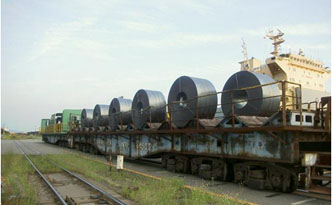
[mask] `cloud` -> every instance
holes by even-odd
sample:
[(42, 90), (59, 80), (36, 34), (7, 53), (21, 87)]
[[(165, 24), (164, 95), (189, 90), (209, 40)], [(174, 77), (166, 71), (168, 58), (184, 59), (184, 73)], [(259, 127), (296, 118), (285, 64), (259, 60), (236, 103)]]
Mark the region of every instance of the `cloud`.
[[(190, 0), (183, 0), (179, 1), (160, 1), (158, 7), (157, 5), (158, 10), (162, 11), (163, 12), (168, 13), (173, 10), (179, 11), (179, 10), (183, 11), (187, 10), (192, 11), (201, 15), (213, 15), (215, 14), (215, 10), (213, 6), (208, 6), (206, 2), (203, 5), (200, 1)], [(219, 1), (218, 4), (223, 3), (223, 1)]]
[(228, 43), (237, 41), (242, 38), (238, 35), (224, 34), (199, 34), (179, 33), (175, 33), (170, 35), (166, 35), (162, 38), (158, 39), (138, 40), (134, 40), (128, 41), (127, 47), (128, 46), (133, 46), (146, 47), (157, 48), (178, 47), (197, 46), (211, 44), (211, 43), (220, 44)]
[(280, 28), (288, 32), (287, 33), (287, 34), (292, 35), (302, 36), (317, 35), (330, 35), (331, 33), (330, 24), (326, 23), (319, 23), (317, 24), (306, 24), (288, 25), (280, 26)]
[(179, 2), (183, 3), (181, 4), (184, 6), (202, 15), (209, 15), (214, 14), (214, 10), (213, 8), (203, 4), (196, 2), (198, 1), (190, 0), (184, 0)]
[(271, 27), (267, 27), (267, 26), (263, 27), (250, 29), (246, 29), (242, 30), (243, 33), (256, 36), (261, 36), (264, 34), (269, 30), (274, 29), (280, 29), (280, 30), (288, 35), (301, 36), (330, 35), (331, 33), (331, 25), (328, 23), (316, 23), (314, 24), (282, 24)]
[(73, 38), (68, 42), (67, 43), (67, 47), (76, 48), (82, 53), (84, 50), (86, 54), (93, 59), (95, 59), (105, 61), (112, 61), (116, 58), (113, 58), (110, 52), (110, 47), (106, 44), (100, 41), (96, 40), (92, 40), (81, 37), (77, 37), (79, 38)]
[(57, 49), (65, 44), (65, 42), (71, 39), (71, 38), (75, 38), (75, 34), (92, 25), (95, 23), (95, 19), (89, 18), (85, 18), (79, 20), (65, 23), (58, 25), (54, 25), (49, 28), (45, 33), (44, 37), (41, 41), (36, 44), (36, 47), (32, 53), (31, 55), (30, 53), (29, 61), (33, 61), (50, 51)]
[(139, 11), (135, 10), (119, 10), (121, 11), (117, 11), (117, 12), (119, 15), (124, 17), (124, 18), (129, 20), (130, 19), (136, 19), (136, 20), (138, 19), (143, 20), (141, 19), (148, 20), (156, 20), (156, 18), (153, 14), (146, 12)]
[(325, 44), (289, 44), (284, 46), (286, 47), (284, 48), (288, 49), (292, 49), (296, 48), (301, 49), (299, 48), (306, 50), (329, 50), (331, 47), (329, 45)]
[(155, 25), (150, 23), (146, 23), (134, 21), (125, 20), (127, 21), (119, 21), (118, 24), (128, 29), (132, 30), (148, 32), (158, 31), (161, 30), (163, 26)]

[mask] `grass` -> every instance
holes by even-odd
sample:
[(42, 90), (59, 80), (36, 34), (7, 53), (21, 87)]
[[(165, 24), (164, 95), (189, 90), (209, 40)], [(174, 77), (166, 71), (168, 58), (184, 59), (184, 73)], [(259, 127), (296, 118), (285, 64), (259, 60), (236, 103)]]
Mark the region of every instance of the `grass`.
[(34, 188), (33, 184), (29, 183), (28, 178), (29, 175), (34, 173), (33, 169), (23, 155), (13, 154), (2, 155), (1, 170), (2, 170), (1, 175), (2, 188), (1, 199), (1, 204), (37, 204), (36, 192)]
[(41, 135), (35, 135), (21, 134), (17, 134), (12, 133), (8, 134), (2, 134), (2, 135), (1, 139), (4, 140), (17, 140), (32, 139), (41, 139)]
[[(190, 204), (237, 204), (239, 203), (228, 198), (211, 195), (199, 189), (195, 190), (190, 190), (185, 188), (185, 184), (183, 179), (175, 178), (170, 178), (157, 180), (124, 171), (118, 171), (114, 169), (110, 170), (109, 166), (99, 162), (85, 158), (77, 154), (59, 154), (55, 155), (30, 155), (30, 157), (42, 173), (58, 172), (59, 170), (46, 159), (49, 159), (69, 170), (82, 174), (86, 178), (92, 179), (100, 183), (114, 188), (113, 190), (119, 193), (119, 194), (140, 204), (181, 204), (185, 205)], [(4, 193), (2, 193), (2, 204), (35, 204), (38, 202), (34, 185), (28, 182), (28, 176), (34, 173), (33, 169), (24, 157), (25, 156), (14, 154), (2, 155), (2, 179), (4, 179)]]
[[(114, 191), (140, 204), (198, 204), (238, 204), (238, 202), (225, 198), (211, 195), (201, 190), (189, 190), (185, 188), (185, 184), (183, 179), (175, 178), (169, 178), (160, 180), (156, 180), (149, 178), (124, 171), (117, 171), (113, 168), (111, 172), (108, 165), (84, 158), (76, 154), (61, 154), (57, 155), (49, 155), (46, 157), (54, 161), (58, 164), (70, 170), (81, 174), (87, 178), (90, 178), (101, 183), (107, 184), (111, 187), (115, 187)], [(36, 163), (43, 158), (39, 156), (33, 156), (32, 158)], [(47, 167), (43, 167), (39, 166), (42, 171), (47, 171)]]

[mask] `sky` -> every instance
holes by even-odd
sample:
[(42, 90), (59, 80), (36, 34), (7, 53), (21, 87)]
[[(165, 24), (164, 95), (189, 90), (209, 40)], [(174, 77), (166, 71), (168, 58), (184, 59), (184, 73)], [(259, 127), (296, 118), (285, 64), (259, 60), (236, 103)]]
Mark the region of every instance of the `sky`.
[(282, 52), (297, 52), (301, 48), (308, 57), (315, 58), (323, 62), (325, 66), (331, 67), (331, 9), (330, 0), (282, 0), (276, 1), (264, 0), (170, 0), (166, 1), (144, 0), (140, 1), (118, 0), (54, 0), (50, 1), (38, 0), (1, 0), (1, 123), (14, 131), (30, 131), (38, 129), (42, 118), (49, 118), (51, 114), (70, 108), (92, 108), (97, 104), (109, 104), (113, 98), (121, 96), (132, 99), (138, 89), (160, 90), (167, 97), (172, 83), (179, 77), (184, 75), (208, 79), (213, 83), (217, 91), (221, 91), (227, 79), (240, 69), (238, 62), (244, 59), (241, 46), (243, 37), (246, 44), (248, 56), (258, 58), (264, 62), (273, 48), (270, 40), (263, 37), (269, 29), (279, 29), (284, 32), (285, 43), (281, 47)]

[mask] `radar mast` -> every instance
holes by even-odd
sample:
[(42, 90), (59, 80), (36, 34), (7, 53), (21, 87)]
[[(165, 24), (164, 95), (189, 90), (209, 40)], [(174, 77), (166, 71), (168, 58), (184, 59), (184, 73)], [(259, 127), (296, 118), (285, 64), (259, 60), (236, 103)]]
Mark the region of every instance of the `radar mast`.
[(285, 40), (281, 37), (285, 34), (278, 29), (277, 30), (278, 34), (275, 34), (273, 30), (268, 30), (270, 31), (266, 34), (266, 38), (267, 37), (271, 40), (273, 40), (274, 50), (274, 51), (270, 53), (275, 56), (276, 59), (279, 58), (279, 50), (280, 44), (282, 44)]

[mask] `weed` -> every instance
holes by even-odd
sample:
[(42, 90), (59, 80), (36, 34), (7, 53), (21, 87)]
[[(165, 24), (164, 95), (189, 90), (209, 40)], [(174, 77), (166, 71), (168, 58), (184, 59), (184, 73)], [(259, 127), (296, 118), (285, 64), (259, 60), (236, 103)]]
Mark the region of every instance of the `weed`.
[[(185, 188), (185, 184), (183, 178), (168, 178), (157, 180), (128, 172), (115, 170), (110, 171), (109, 166), (97, 161), (84, 158), (77, 154), (59, 154), (55, 155), (31, 155), (30, 157), (42, 173), (58, 172), (59, 170), (48, 159), (53, 161), (71, 171), (79, 173), (86, 177), (107, 185), (114, 187), (114, 191), (140, 204), (186, 204), (237, 204), (239, 203), (225, 197), (215, 196), (204, 191), (203, 188), (192, 190)], [(5, 191), (2, 195), (2, 202), (12, 202), (18, 204), (33, 204), (37, 203), (36, 192), (32, 184), (28, 184), (28, 175), (33, 173), (33, 169), (22, 155), (8, 154), (10, 155), (2, 155), (2, 176), (5, 180)]]
[(1, 139), (4, 140), (18, 140), (33, 139), (41, 139), (41, 135), (35, 135), (21, 134), (17, 134), (11, 133), (9, 134), (2, 134)]
[(30, 184), (28, 180), (28, 176), (34, 172), (33, 169), (24, 157), (23, 155), (13, 154), (2, 155), (1, 170), (1, 177), (5, 179), (5, 181), (2, 186), (1, 200), (2, 204), (36, 204), (37, 201), (36, 194), (33, 184)]
[(62, 154), (60, 155), (49, 155), (48, 157), (56, 162), (60, 165), (70, 170), (81, 174), (88, 178), (94, 179), (99, 182), (105, 183), (115, 188), (118, 193), (140, 204), (219, 204), (237, 204), (239, 203), (230, 199), (211, 195), (202, 189), (192, 190), (185, 189), (185, 184), (183, 178), (168, 178), (160, 180), (156, 180), (124, 171), (116, 171), (118, 170), (109, 171), (109, 166), (97, 161), (87, 159), (75, 154)]

